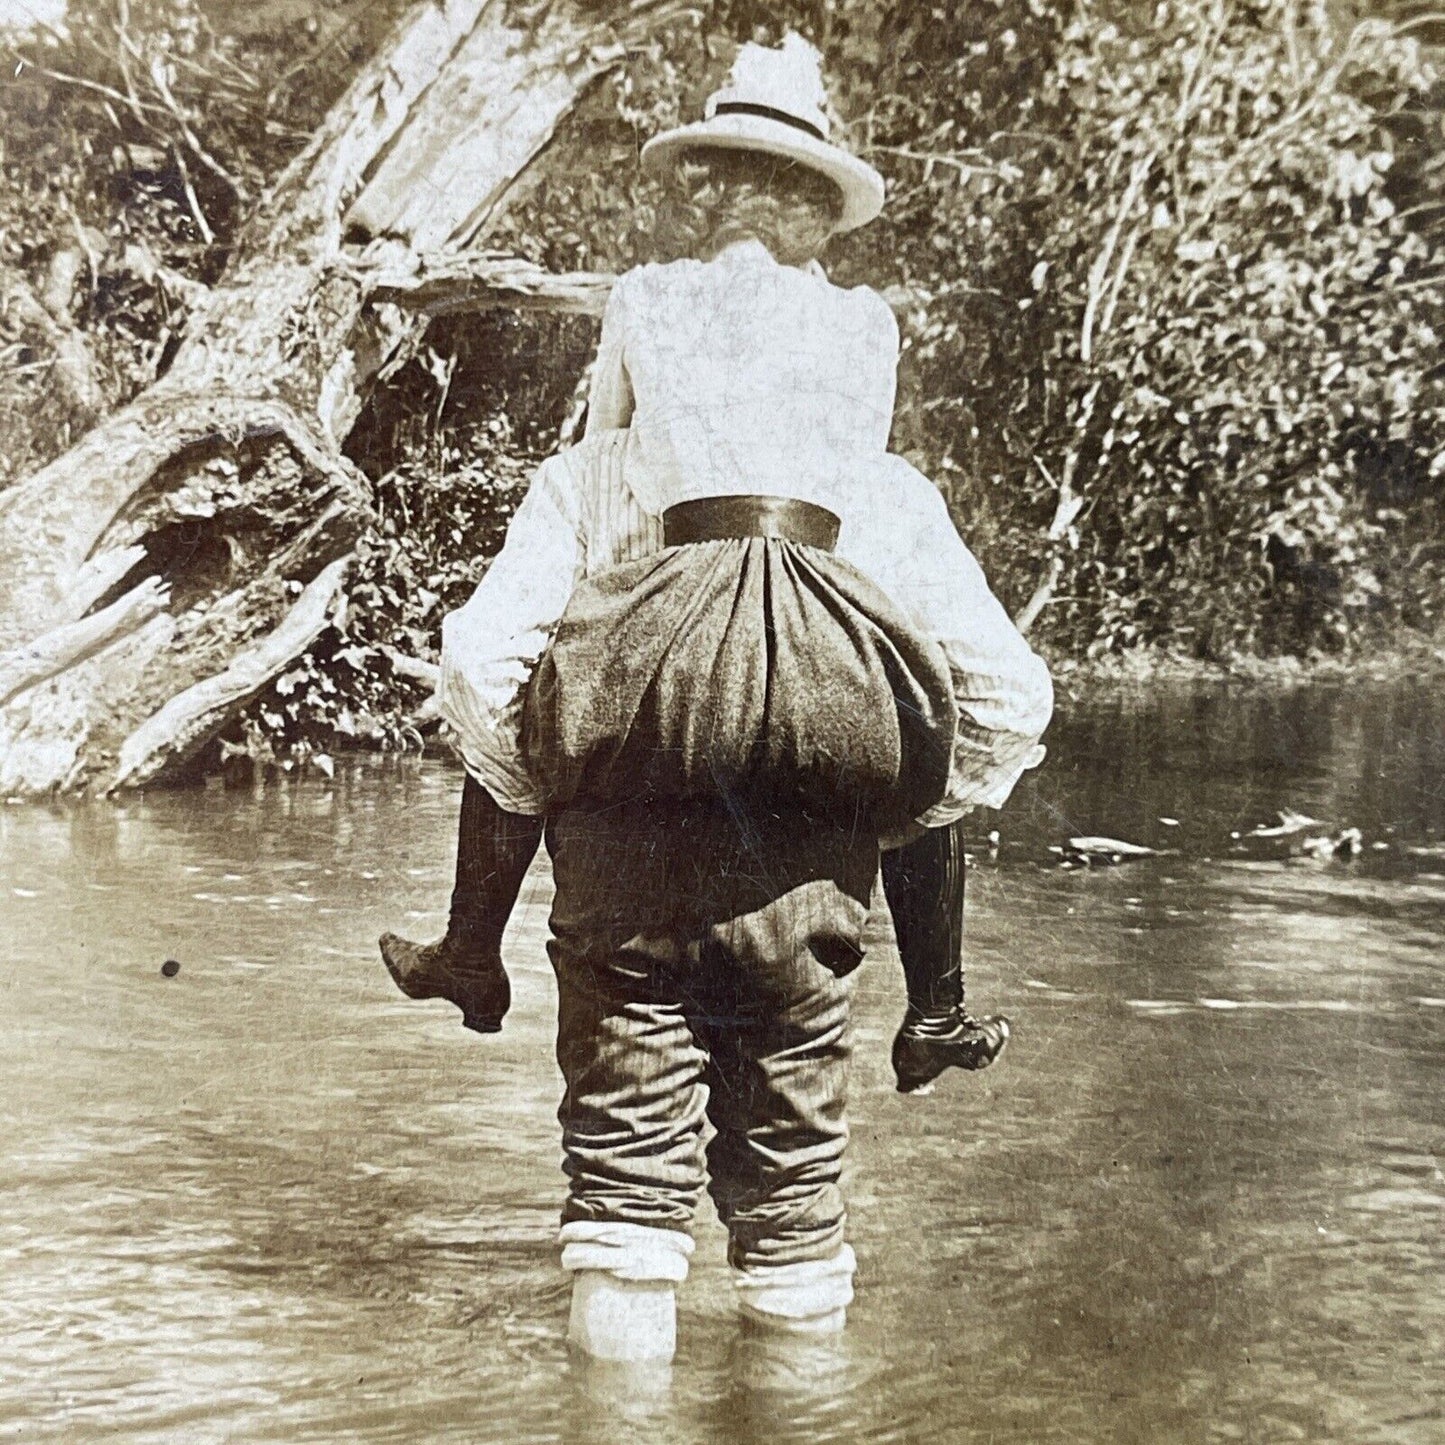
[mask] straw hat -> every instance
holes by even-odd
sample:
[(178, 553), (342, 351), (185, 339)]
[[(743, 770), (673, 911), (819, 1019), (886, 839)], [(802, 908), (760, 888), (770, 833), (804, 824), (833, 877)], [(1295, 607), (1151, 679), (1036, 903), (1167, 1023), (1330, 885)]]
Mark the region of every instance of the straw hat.
[(882, 209), (885, 182), (875, 168), (828, 140), (830, 128), (819, 52), (801, 36), (790, 32), (778, 49), (747, 43), (740, 48), (726, 85), (707, 99), (703, 120), (661, 133), (645, 144), (640, 158), (649, 174), (666, 173), (686, 149), (700, 146), (759, 151), (799, 163), (827, 177), (841, 189), (844, 207), (836, 229), (850, 231), (875, 218)]

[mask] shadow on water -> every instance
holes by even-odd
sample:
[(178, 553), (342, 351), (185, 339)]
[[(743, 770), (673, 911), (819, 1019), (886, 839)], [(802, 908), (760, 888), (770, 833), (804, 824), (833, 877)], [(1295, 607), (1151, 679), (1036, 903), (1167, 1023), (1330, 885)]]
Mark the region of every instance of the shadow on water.
[[(1001, 856), (974, 869), (969, 920), (972, 996), (1015, 1017), (1016, 1042), (999, 1068), (906, 1101), (892, 1092), (886, 1054), (902, 999), (885, 913), (859, 991), (849, 1194), (861, 1273), (847, 1337), (830, 1343), (767, 1342), (738, 1332), (716, 1221), (701, 1220), (696, 1268), (682, 1294), (679, 1360), (661, 1377), (620, 1376), (570, 1360), (562, 1338), (567, 1294), (553, 1245), (559, 1189), (552, 985), (543, 946), (550, 883), (539, 866), (507, 938), (517, 1002), (500, 1037), (468, 1035), (445, 1006), (402, 1001), (373, 954), (380, 929), (435, 930), (448, 889), (458, 777), (445, 766), (355, 762), (333, 780), (159, 794), (117, 806), (0, 810), (0, 926), (9, 946), (0, 968), (0, 1438), (161, 1440), (838, 1441), (1429, 1441), (1445, 1437), (1442, 1130), (1445, 921), (1445, 701), (1426, 688), (1180, 689), (1060, 711), (1046, 768), (1025, 782), (1004, 818)], [(1289, 807), (1387, 844), (1352, 863), (1236, 857), (1229, 838)], [(1136, 864), (1068, 872), (1038, 863), (1072, 833), (1105, 834), (1172, 850)]]

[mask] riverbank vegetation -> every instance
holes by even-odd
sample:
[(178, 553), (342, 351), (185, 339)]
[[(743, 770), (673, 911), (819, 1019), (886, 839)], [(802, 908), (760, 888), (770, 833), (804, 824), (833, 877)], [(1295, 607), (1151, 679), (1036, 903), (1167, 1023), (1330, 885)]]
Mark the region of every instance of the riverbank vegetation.
[[(889, 177), (886, 217), (835, 248), (834, 277), (878, 286), (896, 302), (906, 343), (894, 443), (937, 480), (998, 589), (1054, 657), (1110, 665), (1159, 653), (1214, 666), (1232, 659), (1336, 660), (1389, 647), (1432, 653), (1445, 625), (1445, 109), (1430, 42), (1445, 37), (1440, 21), (1359, 14), (1302, 0), (1173, 0), (1160, 6), (984, 0), (952, 8), (825, 0), (767, 5), (720, 1), (666, 17), (573, 107), (485, 244), (555, 271), (616, 271), (654, 254), (657, 193), (635, 167), (640, 141), (698, 107), (742, 38), (772, 39), (796, 25), (826, 52), (847, 137)], [(17, 484), (166, 371), (186, 330), (196, 288), (217, 281), (254, 206), (407, 7), (400, 0), (232, 5), (221, 0), (79, 0), (61, 32), (16, 38), (0, 103), (5, 168), (0, 181), (0, 486)], [(370, 494), (345, 598), (311, 645), (231, 720), (225, 746), (258, 753), (359, 739), (404, 746), (419, 735), (443, 612), (463, 601), (497, 544), (534, 461), (576, 428), (595, 318), (493, 309), (438, 317), (380, 370), (344, 443)]]

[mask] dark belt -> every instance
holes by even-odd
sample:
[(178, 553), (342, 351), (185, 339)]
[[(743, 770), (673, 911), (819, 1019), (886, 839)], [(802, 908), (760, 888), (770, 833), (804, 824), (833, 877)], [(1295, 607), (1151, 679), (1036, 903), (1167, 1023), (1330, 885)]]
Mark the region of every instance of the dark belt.
[(840, 518), (825, 507), (803, 500), (763, 495), (728, 495), (690, 500), (667, 508), (663, 514), (664, 545), (671, 546), (738, 538), (776, 538), (832, 552), (840, 531)]

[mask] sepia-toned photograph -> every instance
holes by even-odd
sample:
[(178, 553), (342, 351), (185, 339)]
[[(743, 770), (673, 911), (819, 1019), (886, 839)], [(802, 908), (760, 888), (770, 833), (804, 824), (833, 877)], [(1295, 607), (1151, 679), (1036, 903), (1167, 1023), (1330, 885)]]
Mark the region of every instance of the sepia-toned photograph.
[(1152, 1445), (1445, 1443), (1445, 12), (1418, 0), (0, 0), (0, 1442), (578, 1445)]

